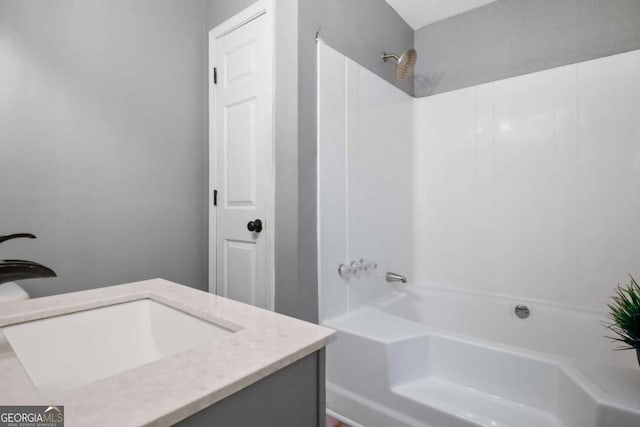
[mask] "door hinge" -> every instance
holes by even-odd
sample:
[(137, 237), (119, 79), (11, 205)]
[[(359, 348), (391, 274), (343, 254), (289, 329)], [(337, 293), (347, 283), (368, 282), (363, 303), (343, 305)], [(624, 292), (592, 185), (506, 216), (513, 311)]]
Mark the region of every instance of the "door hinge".
[(218, 193), (217, 189), (214, 189), (213, 192), (213, 205), (216, 206), (217, 206), (217, 203)]
[(216, 84), (217, 84), (218, 77), (217, 76), (217, 69), (215, 66), (213, 69), (213, 83)]

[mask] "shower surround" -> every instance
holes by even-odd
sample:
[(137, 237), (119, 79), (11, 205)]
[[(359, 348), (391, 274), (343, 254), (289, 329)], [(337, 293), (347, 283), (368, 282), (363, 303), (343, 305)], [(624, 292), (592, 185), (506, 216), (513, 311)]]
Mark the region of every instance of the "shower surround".
[[(338, 339), (327, 348), (327, 408), (352, 425), (489, 426), (493, 425), (630, 426), (639, 424), (640, 373), (633, 352), (613, 352), (601, 322), (606, 314), (606, 303), (616, 284), (640, 267), (634, 256), (640, 252), (640, 146), (640, 50), (419, 99), (411, 98), (321, 42), (319, 46), (319, 102), (318, 191), (320, 321), (339, 330)], [(338, 265), (361, 259), (377, 262), (378, 270), (344, 280), (337, 273)], [(409, 276), (409, 287), (392, 287), (383, 279), (387, 270)], [(517, 305), (527, 305), (531, 317), (520, 320), (513, 311)]]

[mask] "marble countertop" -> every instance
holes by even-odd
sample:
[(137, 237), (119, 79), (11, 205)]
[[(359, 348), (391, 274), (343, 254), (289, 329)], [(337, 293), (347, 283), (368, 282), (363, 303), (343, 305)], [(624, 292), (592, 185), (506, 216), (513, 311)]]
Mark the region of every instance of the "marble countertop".
[(187, 350), (62, 393), (53, 401), (42, 397), (35, 388), (0, 329), (0, 405), (64, 405), (66, 426), (108, 426), (171, 425), (213, 404), (288, 365), (322, 348), (333, 331), (327, 328), (220, 297), (160, 279), (145, 281), (0, 305), (0, 327), (23, 322), (146, 298), (151, 299), (228, 328), (236, 332), (212, 343)]

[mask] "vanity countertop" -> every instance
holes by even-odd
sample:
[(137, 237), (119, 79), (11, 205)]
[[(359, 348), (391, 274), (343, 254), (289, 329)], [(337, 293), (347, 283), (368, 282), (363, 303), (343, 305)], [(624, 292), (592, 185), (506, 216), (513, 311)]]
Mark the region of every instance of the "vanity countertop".
[[(0, 405), (64, 405), (66, 426), (108, 426), (171, 425), (205, 408), (322, 348), (333, 333), (330, 329), (244, 304), (160, 279), (145, 281), (0, 305), (0, 327), (55, 316), (147, 298), (225, 327), (236, 332), (217, 341), (187, 350), (59, 394), (53, 400), (42, 397), (28, 376), (6, 338), (0, 329)], [(47, 358), (47, 349), (42, 348), (42, 357)]]

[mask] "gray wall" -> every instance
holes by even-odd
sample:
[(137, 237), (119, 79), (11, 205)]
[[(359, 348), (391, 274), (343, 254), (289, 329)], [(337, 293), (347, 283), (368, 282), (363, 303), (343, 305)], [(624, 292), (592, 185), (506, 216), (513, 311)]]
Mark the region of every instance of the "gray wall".
[[(156, 277), (161, 277), (201, 289), (207, 289), (208, 190), (207, 95), (207, 31), (251, 4), (254, 0), (57, 0), (51, 3), (34, 0), (0, 0), (0, 69), (8, 71), (0, 74), (0, 233), (34, 232), (40, 240), (8, 242), (0, 247), (0, 258), (23, 258), (39, 261), (57, 270), (60, 278), (22, 282), (33, 296), (43, 296)], [(276, 310), (308, 320), (317, 320), (316, 232), (315, 35), (318, 28), (327, 43), (411, 94), (411, 81), (402, 83), (393, 80), (393, 67), (379, 60), (381, 50), (400, 51), (413, 45), (413, 32), (383, 0), (277, 0), (276, 131)]]
[(245, 9), (257, 0), (206, 0), (206, 22), (207, 32), (239, 12)]
[(22, 258), (40, 261), (56, 270), (60, 278), (22, 282), (34, 297), (157, 277), (161, 277), (205, 290), (207, 285), (206, 148), (203, 94), (207, 91), (203, 75), (206, 60), (205, 7), (204, 0), (0, 0), (0, 233), (34, 232), (39, 240), (9, 242), (0, 246), (0, 258)]
[(419, 57), (415, 79), (415, 96), (425, 96), (528, 73), (623, 52), (640, 48), (640, 0), (501, 0), (485, 6), (421, 28), (415, 34), (415, 44)]
[[(315, 21), (320, 27), (320, 36), (327, 44), (351, 59), (413, 96), (413, 82), (411, 78), (401, 82), (395, 78), (395, 66), (390, 63), (384, 63), (381, 59), (382, 52), (400, 53), (414, 46), (414, 30), (383, 0), (325, 0), (316, 2), (320, 3), (314, 7)], [(310, 27), (303, 30), (317, 30), (317, 28)]]

